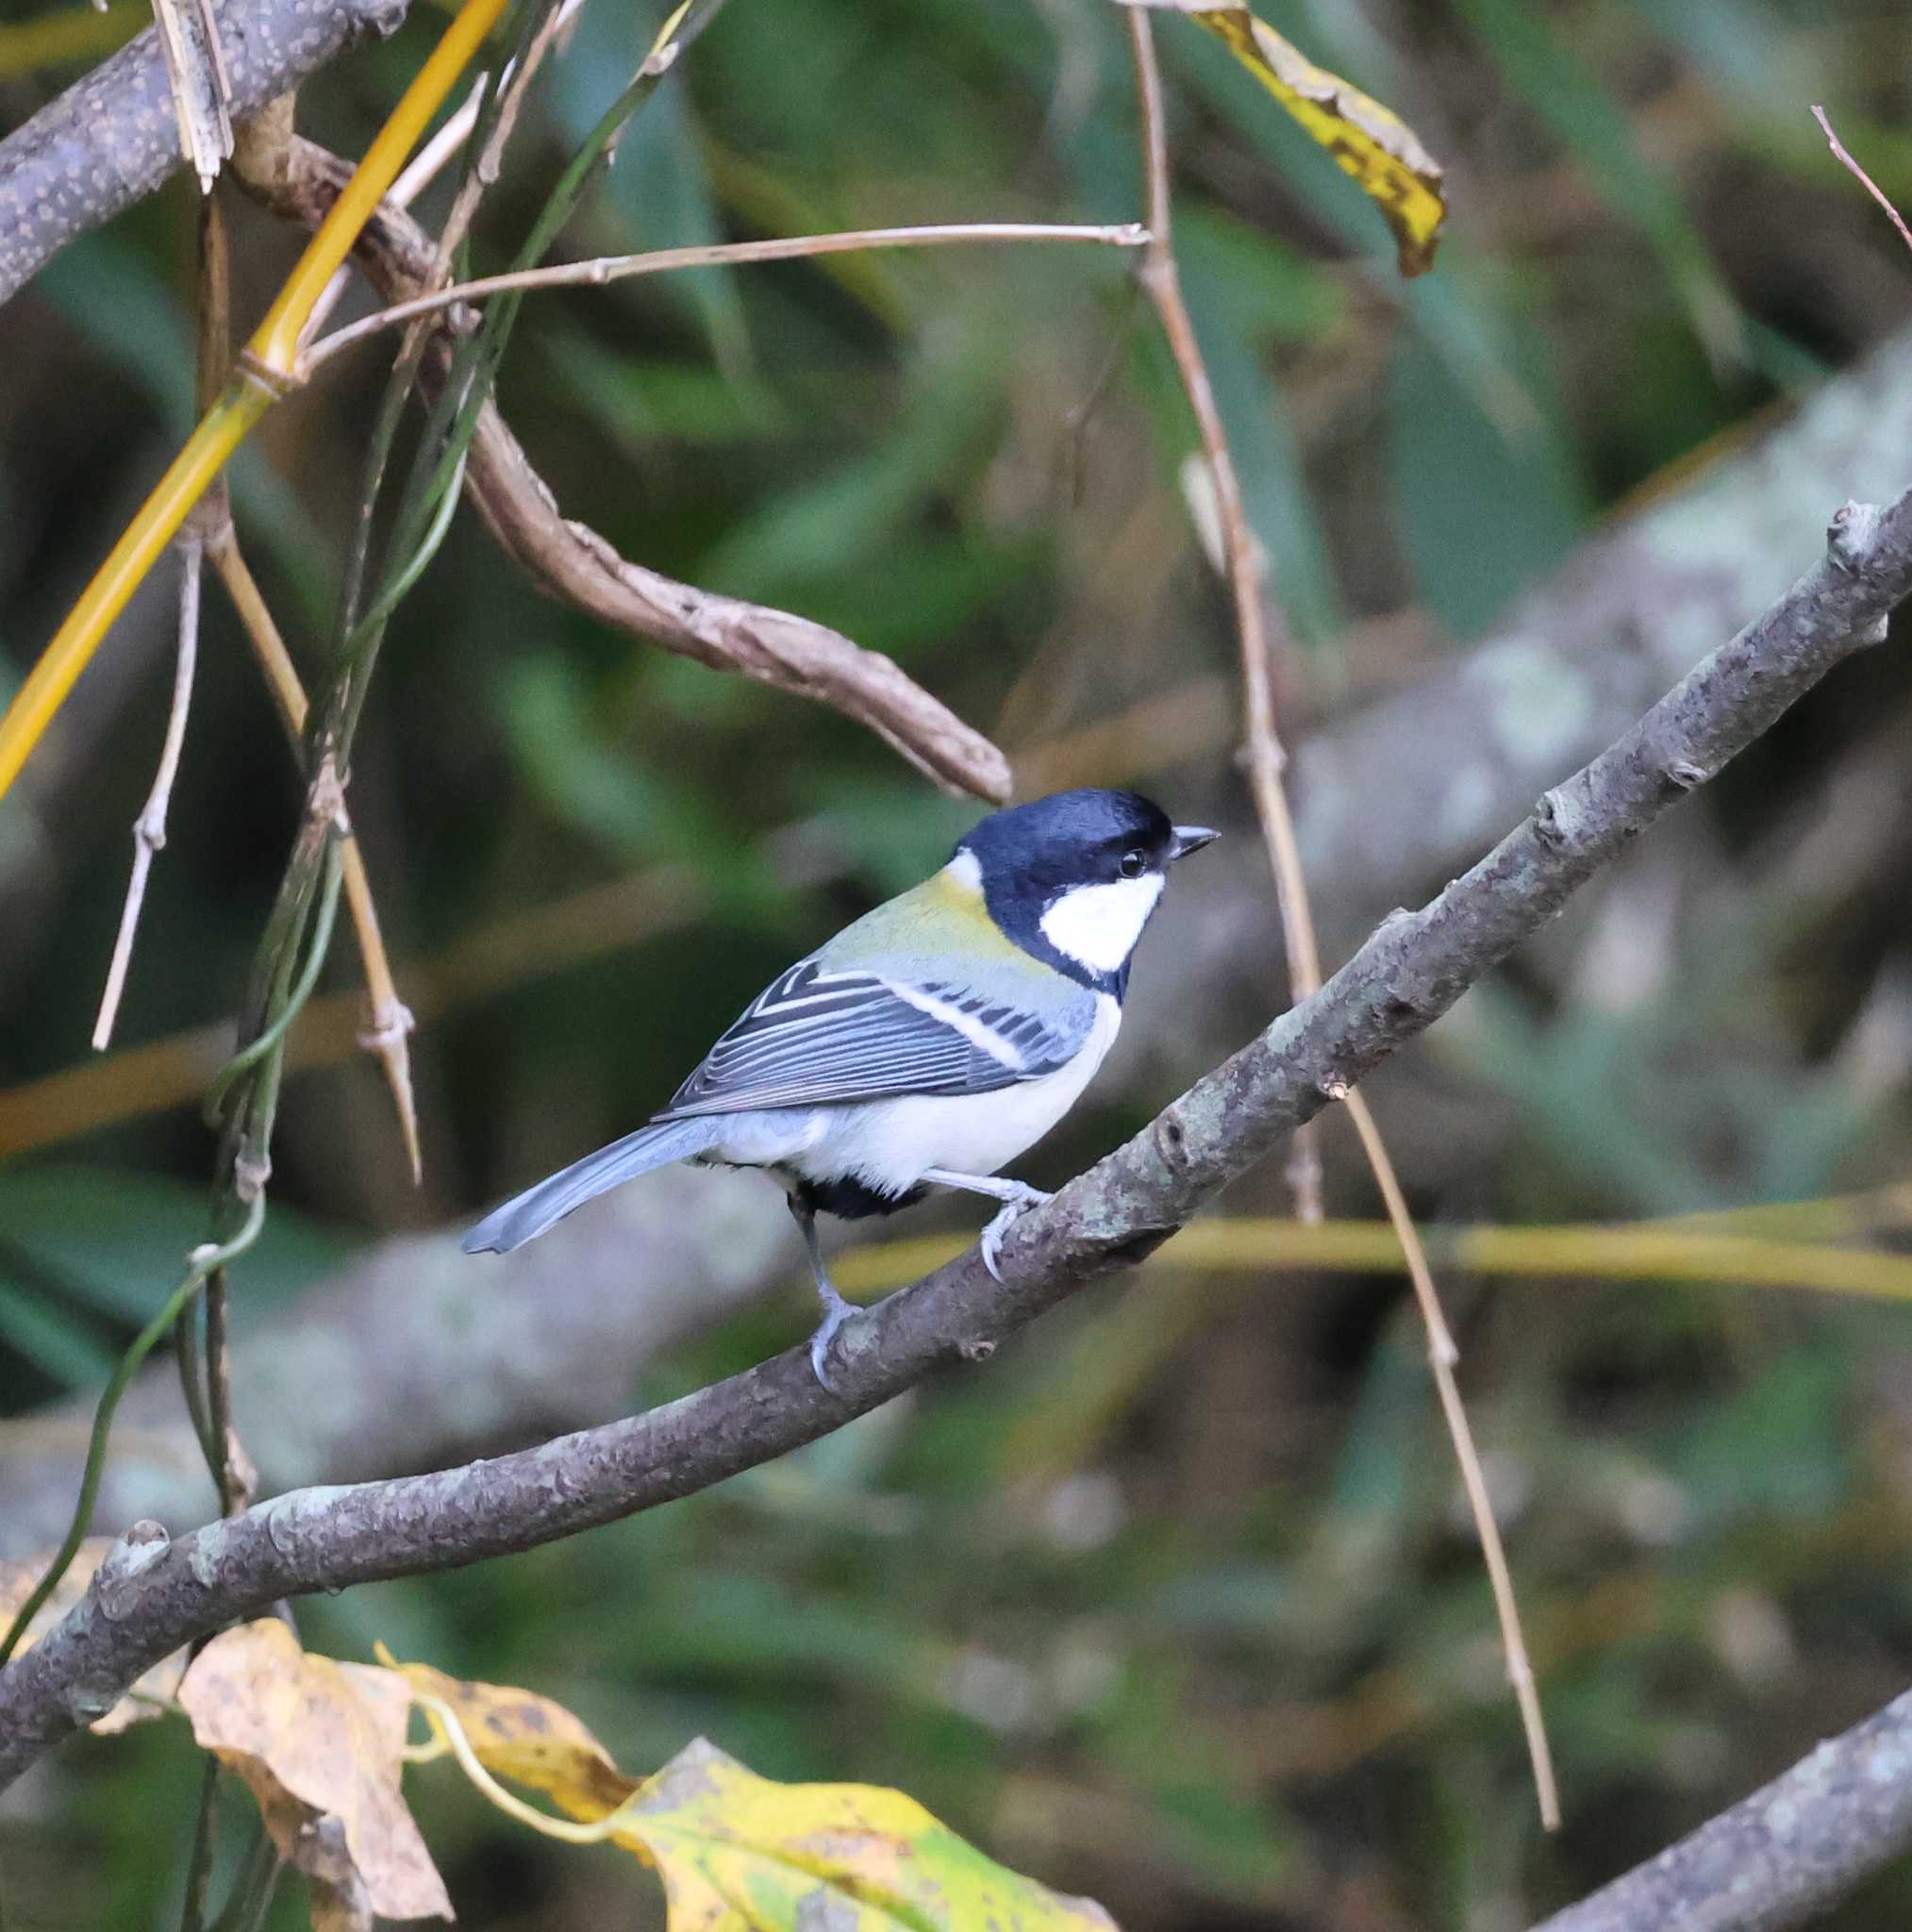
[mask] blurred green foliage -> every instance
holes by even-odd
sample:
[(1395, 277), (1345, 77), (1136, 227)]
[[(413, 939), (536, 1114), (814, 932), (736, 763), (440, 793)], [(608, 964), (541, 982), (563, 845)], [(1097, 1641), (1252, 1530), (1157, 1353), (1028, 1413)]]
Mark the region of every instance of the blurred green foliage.
[[(1398, 1282), (1148, 1280), (1087, 1298), (1008, 1353), (718, 1492), (524, 1558), (310, 1606), (308, 1641), (360, 1657), (381, 1635), (403, 1654), (565, 1700), (634, 1768), (705, 1732), (767, 1775), (897, 1783), (1003, 1859), (1104, 1900), (1127, 1926), (1510, 1926), (1612, 1874), (1902, 1687), (1912, 1670), (1908, 1317), (1896, 1309), (1600, 1284), (1449, 1284), (1561, 1762), (1569, 1827), (1542, 1841), (1482, 1580)], [(1374, 0), (1289, 8), (1275, 24), (1401, 113), (1449, 168), (1455, 211), (1436, 274), (1404, 287), (1373, 213), (1217, 45), (1165, 18), (1183, 272), (1295, 653), (1282, 672), (1298, 723), (1449, 662), (1633, 491), (1700, 459), (1903, 323), (1911, 263), (1818, 142), (1805, 105), (1822, 99), (1890, 192), (1912, 193), (1902, 86), (1912, 26), (1889, 8)], [(649, 566), (839, 625), (1022, 752), (1231, 669), (1235, 647), (1176, 484), (1192, 434), (1170, 368), (1112, 254), (1008, 250), (719, 272), (538, 296), (503, 373), (501, 402), (566, 508)], [(414, 1196), (370, 1067), (300, 1076), (288, 1091), (268, 1239), (235, 1284), (241, 1324), (388, 1230), (450, 1220), (640, 1118), (775, 968), (940, 858), (969, 815), (834, 714), (613, 637), (540, 597), (464, 518), (391, 633), (354, 772), (354, 809), (400, 958), (612, 875), (666, 860), (695, 874), (709, 909), (699, 928), (540, 977), (432, 1026), (416, 1042), (429, 1175)], [(1681, 1211), (1858, 1187), (1905, 1171), (1908, 930), (1904, 766), (1907, 677), (1882, 658), (1847, 675), (1372, 1090), (1421, 1212), (1514, 1221)], [(574, 254), (854, 224), (969, 218), (1128, 219), (1138, 192), (1120, 21), (1062, 0), (736, 0), (640, 123), (562, 243)], [(190, 393), (191, 198), (178, 184), (72, 249), (8, 309), (0, 417), (0, 690), (35, 652), (180, 432)], [(42, 1075), (82, 1055), (165, 703), (169, 593), (137, 603), (0, 826), (0, 1083)], [(184, 1109), (147, 1117), (0, 1172), (0, 1409), (15, 1418), (97, 1379), (196, 1238), (208, 1141)], [(295, 788), (237, 627), (209, 596), (202, 685), (121, 1030), (135, 1041), (230, 1012), (291, 830)], [(9, 1925), (172, 1924), (197, 1775), (179, 1725), (72, 1748), (0, 1816)], [(1272, 912), (1198, 901), (1141, 961), (1133, 1045), (1029, 1175), (1066, 1174), (1267, 1015)], [(233, 478), (240, 525), (297, 656), (316, 675), (380, 366), (368, 351), (274, 416)], [(641, 1923), (649, 1895), (620, 1863), (534, 1843), (427, 1772), (418, 1805), (468, 1926)], [(536, 94), (476, 240), (479, 269), (504, 262), (570, 149), (640, 58), (659, 11), (592, 1)], [(306, 88), (301, 125), (341, 150), (360, 147), (440, 26), (424, 9)], [(1133, 737), (1096, 772), (1251, 832), (1224, 736), (1172, 762)], [(654, 1365), (633, 1403), (689, 1390), (792, 1340), (795, 1296)], [(258, 314), (294, 242), (239, 209), (237, 315)], [(1810, 839), (1846, 774), (1875, 774), (1825, 867)], [(0, 123), (11, 126), (75, 70), (0, 74)], [(1912, 1884), (1887, 1874), (1840, 1923), (1903, 1924)], [(1367, 1212), (1363, 1171), (1329, 1131), (1334, 1202)], [(1066, 1378), (1116, 1352), (1108, 1402), (1069, 1404)], [(1274, 1171), (1232, 1204), (1279, 1211)]]

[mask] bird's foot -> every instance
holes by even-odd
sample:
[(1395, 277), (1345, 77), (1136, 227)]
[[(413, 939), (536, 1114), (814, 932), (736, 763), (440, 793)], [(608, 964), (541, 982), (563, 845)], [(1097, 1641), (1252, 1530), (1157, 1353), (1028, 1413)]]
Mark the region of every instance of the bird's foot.
[(840, 1395), (842, 1391), (832, 1379), (828, 1370), (828, 1354), (837, 1335), (846, 1321), (859, 1310), (845, 1300), (826, 1281), (819, 1280), (818, 1294), (823, 1308), (823, 1317), (809, 1341), (809, 1362), (820, 1385), (832, 1395)]
[(1023, 1183), (1013, 1183), (1018, 1191), (1005, 1199), (1003, 1205), (983, 1230), (979, 1243), (981, 1255), (987, 1271), (1000, 1285), (1003, 1279), (997, 1260), (1001, 1241), (1014, 1223), (1026, 1211), (1054, 1198), (1051, 1193)]

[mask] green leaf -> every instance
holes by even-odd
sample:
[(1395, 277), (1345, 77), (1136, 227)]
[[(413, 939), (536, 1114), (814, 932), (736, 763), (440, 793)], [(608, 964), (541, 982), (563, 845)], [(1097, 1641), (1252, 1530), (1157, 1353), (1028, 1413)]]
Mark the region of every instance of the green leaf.
[(37, 1296), (12, 1284), (8, 1278), (5, 1250), (0, 1248), (0, 1338), (54, 1381), (70, 1390), (99, 1384), (111, 1373), (115, 1355), (93, 1340), (81, 1325), (57, 1312)]
[[(205, 1190), (112, 1168), (57, 1165), (0, 1171), (0, 1226), (17, 1265), (9, 1269), (5, 1249), (0, 1251), (0, 1281), (31, 1293), (42, 1293), (48, 1279), (82, 1305), (129, 1323), (145, 1321), (177, 1280), (183, 1256), (207, 1237)], [(275, 1206), (258, 1241), (241, 1263), (249, 1295), (260, 1306), (284, 1299), (342, 1264), (353, 1249), (342, 1237)], [(22, 1280), (22, 1265), (37, 1278)]]
[(1625, 116), (1542, 13), (1524, 0), (1463, 0), (1463, 9), (1527, 107), (1548, 125), (1585, 166), (1592, 185), (1608, 204), (1644, 231), (1699, 334), (1712, 354), (1744, 361), (1750, 354), (1739, 307), (1714, 265), (1704, 243), (1665, 176), (1640, 157)]
[(1114, 1921), (1092, 1902), (1057, 1893), (994, 1862), (903, 1793), (868, 1785), (781, 1784), (759, 1777), (709, 1743), (698, 1740), (649, 1781), (644, 1797), (624, 1817), (657, 1865), (665, 1886), (673, 1932), (789, 1932), (789, 1928), (829, 1925), (836, 1932), (964, 1932), (992, 1925), (1033, 1932), (1107, 1932)]
[(1390, 370), (1390, 463), (1399, 533), (1419, 590), (1430, 609), (1456, 638), (1483, 632), (1519, 591), (1561, 563), (1583, 532), (1586, 512), (1567, 458), (1547, 425), (1511, 437), (1427, 343), (1414, 339), (1404, 343)]

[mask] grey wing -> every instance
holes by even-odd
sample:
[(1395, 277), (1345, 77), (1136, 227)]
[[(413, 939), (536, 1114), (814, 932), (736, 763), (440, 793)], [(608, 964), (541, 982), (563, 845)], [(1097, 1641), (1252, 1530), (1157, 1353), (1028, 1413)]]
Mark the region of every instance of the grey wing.
[(657, 1119), (765, 1108), (826, 1106), (894, 1096), (982, 1093), (1036, 1078), (1063, 1065), (1080, 1049), (1095, 1020), (1095, 997), (1086, 991), (1056, 1015), (1036, 1015), (971, 990), (931, 983), (905, 984), (860, 973), (831, 973), (807, 959), (773, 983), (722, 1037)]

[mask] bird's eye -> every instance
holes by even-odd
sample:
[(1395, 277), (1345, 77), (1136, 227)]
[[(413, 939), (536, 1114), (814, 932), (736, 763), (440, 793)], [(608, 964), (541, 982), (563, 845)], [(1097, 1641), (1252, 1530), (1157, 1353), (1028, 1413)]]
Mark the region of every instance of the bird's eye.
[(1132, 848), (1122, 854), (1119, 861), (1118, 869), (1122, 878), (1133, 879), (1140, 877), (1147, 869), (1147, 856), (1140, 848)]

